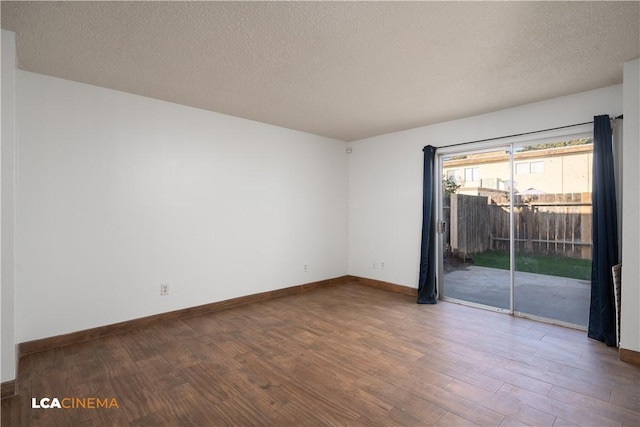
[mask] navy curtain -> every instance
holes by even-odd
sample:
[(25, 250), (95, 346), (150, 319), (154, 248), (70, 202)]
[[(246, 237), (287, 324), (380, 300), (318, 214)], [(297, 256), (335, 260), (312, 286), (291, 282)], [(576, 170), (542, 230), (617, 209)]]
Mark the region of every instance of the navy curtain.
[(609, 115), (594, 116), (592, 207), (593, 221), (592, 237), (593, 241), (591, 282), (591, 299), (588, 332), (588, 337), (604, 342), (609, 346), (616, 346), (616, 318), (613, 282), (611, 268), (618, 263), (618, 239), (617, 216), (612, 146), (612, 133)]
[(423, 212), (422, 235), (419, 278), (418, 295), (417, 303), (422, 304), (435, 304), (437, 300), (436, 275), (436, 267), (434, 254), (436, 242), (435, 217), (433, 214), (434, 207), (435, 187), (434, 179), (435, 155), (436, 148), (431, 146), (427, 146), (423, 148), (424, 156), (423, 183)]

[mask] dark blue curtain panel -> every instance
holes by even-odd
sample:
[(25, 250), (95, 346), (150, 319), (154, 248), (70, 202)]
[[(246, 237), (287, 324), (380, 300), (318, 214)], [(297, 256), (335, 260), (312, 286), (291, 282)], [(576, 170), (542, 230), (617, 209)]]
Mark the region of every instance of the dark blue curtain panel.
[(435, 250), (436, 240), (434, 206), (435, 188), (434, 175), (436, 147), (427, 146), (423, 148), (424, 156), (423, 183), (423, 213), (422, 234), (419, 277), (418, 296), (417, 303), (422, 304), (435, 304), (437, 301), (436, 268)]
[(609, 115), (594, 116), (592, 207), (593, 223), (592, 237), (593, 241), (591, 283), (591, 295), (588, 336), (593, 339), (604, 342), (609, 346), (617, 345), (615, 324), (616, 320), (612, 267), (619, 262), (618, 249), (618, 232), (614, 168), (612, 148), (612, 132)]

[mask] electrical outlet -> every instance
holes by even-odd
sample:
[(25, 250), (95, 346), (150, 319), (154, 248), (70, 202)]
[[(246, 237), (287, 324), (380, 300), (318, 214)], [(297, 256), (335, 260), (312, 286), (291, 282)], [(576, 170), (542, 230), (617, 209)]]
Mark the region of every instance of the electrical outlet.
[(304, 272), (308, 272), (309, 270), (309, 266), (308, 264), (304, 264), (303, 269)]
[(372, 268), (375, 269), (377, 269), (377, 263), (374, 261), (372, 264)]
[(384, 261), (381, 261), (380, 264), (380, 269), (384, 269), (385, 268), (385, 264)]
[(160, 293), (161, 296), (164, 296), (169, 295), (169, 285), (167, 284), (161, 284)]

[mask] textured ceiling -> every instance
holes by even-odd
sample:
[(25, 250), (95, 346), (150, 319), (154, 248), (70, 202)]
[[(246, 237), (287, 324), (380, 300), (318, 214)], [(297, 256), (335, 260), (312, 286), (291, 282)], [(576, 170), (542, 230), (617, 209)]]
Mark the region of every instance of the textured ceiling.
[(17, 33), (18, 64), (21, 69), (128, 92), (349, 141), (501, 109), (622, 82), (622, 63), (640, 56), (639, 2), (158, 2), (2, 2), (1, 27)]

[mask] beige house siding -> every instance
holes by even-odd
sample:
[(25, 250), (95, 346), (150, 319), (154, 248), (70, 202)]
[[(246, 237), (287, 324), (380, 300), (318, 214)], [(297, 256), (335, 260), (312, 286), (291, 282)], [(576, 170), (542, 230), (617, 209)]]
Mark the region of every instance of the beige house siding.
[[(530, 151), (516, 153), (514, 157), (514, 186), (517, 192), (521, 193), (533, 189), (549, 194), (582, 193), (591, 192), (592, 144)], [(448, 160), (443, 163), (443, 173), (445, 177), (455, 176), (456, 182), (462, 186), (457, 193), (464, 194), (478, 194), (478, 188), (508, 191), (510, 178), (509, 163), (509, 156), (505, 151), (470, 155), (463, 159)]]

